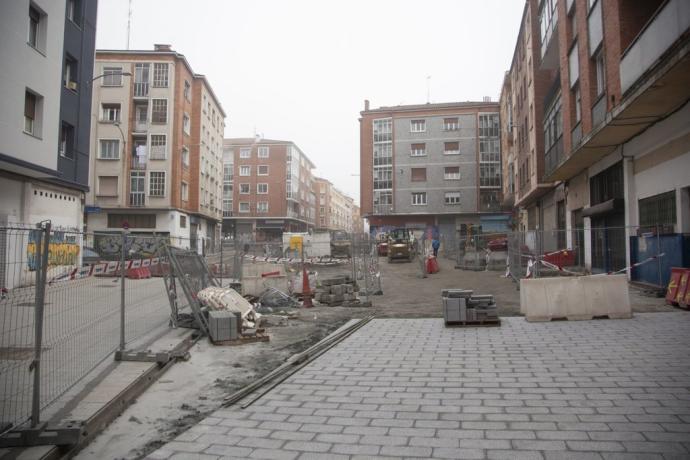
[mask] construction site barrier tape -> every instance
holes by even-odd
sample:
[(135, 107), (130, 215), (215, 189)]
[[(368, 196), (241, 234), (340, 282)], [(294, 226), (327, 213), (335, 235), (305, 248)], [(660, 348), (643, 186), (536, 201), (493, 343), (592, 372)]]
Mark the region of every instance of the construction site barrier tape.
[[(85, 278), (92, 276), (113, 275), (118, 275), (121, 271), (120, 261), (109, 261), (95, 264), (90, 266), (82, 267), (76, 267), (58, 276), (52, 278), (48, 283), (51, 284), (58, 282), (67, 281)], [(154, 258), (130, 260), (125, 262), (124, 266), (125, 270), (152, 266), (157, 265), (162, 261), (159, 257)]]
[(245, 253), (244, 259), (254, 262), (263, 262), (280, 264), (287, 263), (301, 263), (303, 260), (305, 263), (316, 264), (335, 264), (350, 263), (351, 259), (349, 258), (316, 257), (312, 257), (303, 259), (299, 258), (286, 258), (254, 256)]
[[(546, 267), (566, 273), (581, 276), (585, 274), (569, 270), (555, 264), (542, 260), (535, 261), (532, 257), (528, 260), (525, 279), (533, 278), (533, 268), (537, 261)], [(611, 271), (604, 273), (598, 273), (591, 276), (603, 276), (619, 274), (626, 272), (627, 270), (635, 268), (648, 263), (652, 261), (665, 256), (665, 253), (661, 253), (616, 271)]]

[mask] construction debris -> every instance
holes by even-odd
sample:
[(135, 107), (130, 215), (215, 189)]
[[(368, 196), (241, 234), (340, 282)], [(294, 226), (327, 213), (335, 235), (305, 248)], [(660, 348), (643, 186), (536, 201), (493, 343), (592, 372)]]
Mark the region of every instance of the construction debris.
[(264, 291), (258, 299), (257, 310), (263, 312), (270, 313), (278, 309), (295, 308), (300, 306), (298, 301), (281, 290), (272, 287)]
[(316, 290), (315, 295), (315, 300), (323, 304), (331, 306), (338, 306), (344, 303), (352, 302), (357, 300), (355, 289), (354, 282), (350, 276), (343, 276), (341, 277), (332, 278), (322, 280)]
[(242, 328), (255, 328), (262, 315), (255, 311), (252, 305), (236, 291), (230, 288), (222, 288), (213, 286), (203, 289), (197, 293), (197, 297), (207, 305), (213, 311), (221, 311), (225, 312), (236, 313), (240, 315)]
[(492, 295), (473, 295), (473, 290), (453, 289), (442, 290), (442, 300), (444, 320), (447, 326), (457, 325), (462, 326), (487, 325), (500, 325), (500, 320), (498, 316), (497, 308)]

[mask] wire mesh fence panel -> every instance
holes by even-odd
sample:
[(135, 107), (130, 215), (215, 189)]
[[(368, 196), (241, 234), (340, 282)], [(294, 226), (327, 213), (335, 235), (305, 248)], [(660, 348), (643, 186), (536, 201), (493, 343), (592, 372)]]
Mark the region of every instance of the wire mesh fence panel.
[(35, 356), (35, 309), (38, 250), (37, 244), (43, 233), (32, 227), (14, 224), (0, 228), (0, 282), (2, 290), (0, 303), (0, 434), (28, 420), (31, 415), (32, 391), (32, 378), (31, 366)]

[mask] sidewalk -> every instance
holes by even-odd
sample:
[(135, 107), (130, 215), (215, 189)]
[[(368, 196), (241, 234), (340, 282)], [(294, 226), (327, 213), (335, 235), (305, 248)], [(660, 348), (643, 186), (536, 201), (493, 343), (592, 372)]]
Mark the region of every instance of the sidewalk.
[(154, 459), (181, 458), (348, 458), (389, 457), (523, 459), (643, 459), (690, 458), (690, 313), (637, 313), (633, 319), (572, 322), (530, 323), (519, 317), (504, 318), (501, 328), (447, 329), (440, 319), (376, 319), (243, 411), (238, 406), (217, 412), (147, 457)]

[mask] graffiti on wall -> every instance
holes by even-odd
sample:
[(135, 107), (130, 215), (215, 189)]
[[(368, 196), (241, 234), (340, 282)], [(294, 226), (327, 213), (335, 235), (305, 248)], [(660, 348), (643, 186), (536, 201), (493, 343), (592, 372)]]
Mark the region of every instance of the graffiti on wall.
[[(144, 258), (155, 257), (162, 248), (169, 238), (165, 236), (135, 235), (129, 234), (126, 240), (125, 247), (127, 257), (135, 256)], [(94, 248), (101, 256), (105, 260), (115, 260), (119, 259), (122, 248), (122, 238), (121, 234), (114, 234), (110, 235), (102, 234), (94, 236)]]
[[(75, 265), (78, 263), (80, 252), (80, 247), (77, 240), (77, 235), (59, 231), (51, 232), (48, 253), (48, 266)], [(27, 245), (27, 253), (28, 265), (30, 270), (35, 270), (37, 265), (36, 254), (37, 241), (44, 235), (39, 231), (31, 231), (29, 234), (29, 241)]]

